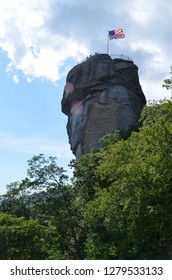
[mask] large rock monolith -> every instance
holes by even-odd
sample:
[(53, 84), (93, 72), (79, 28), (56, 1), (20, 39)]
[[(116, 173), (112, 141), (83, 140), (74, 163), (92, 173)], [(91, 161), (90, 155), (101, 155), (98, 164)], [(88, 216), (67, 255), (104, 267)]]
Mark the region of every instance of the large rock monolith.
[(92, 147), (96, 149), (100, 147), (99, 139), (108, 133), (112, 133), (116, 130), (120, 130), (123, 136), (126, 137), (131, 130), (137, 130), (139, 126), (138, 121), (142, 109), (146, 102), (146, 100), (139, 82), (138, 72), (138, 68), (131, 60), (118, 58), (112, 59), (108, 54), (97, 54), (92, 56), (69, 71), (67, 78), (62, 100), (62, 111), (68, 116), (67, 131), (71, 148), (77, 160), (82, 154), (89, 152)]

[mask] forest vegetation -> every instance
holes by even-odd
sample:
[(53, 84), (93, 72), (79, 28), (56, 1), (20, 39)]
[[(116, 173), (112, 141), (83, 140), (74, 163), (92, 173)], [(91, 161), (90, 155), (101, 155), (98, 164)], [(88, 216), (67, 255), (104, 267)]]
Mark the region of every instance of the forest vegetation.
[[(0, 260), (27, 260), (46, 259), (50, 260), (65, 259), (91, 259), (118, 259), (125, 260), (136, 259), (140, 260), (147, 259), (172, 259), (172, 151), (171, 147), (172, 141), (172, 100), (164, 100), (160, 102), (154, 102), (144, 107), (140, 120), (140, 129), (136, 132), (132, 132), (126, 140), (122, 138), (119, 131), (101, 138), (102, 147), (98, 150), (94, 150), (84, 155), (77, 161), (70, 162), (70, 166), (73, 170), (73, 179), (69, 179), (64, 169), (57, 165), (57, 159), (51, 156), (47, 158), (42, 154), (33, 156), (28, 162), (27, 178), (7, 185), (7, 192), (1, 197), (0, 210)], [(163, 84), (167, 89), (171, 89), (171, 79), (166, 79)]]

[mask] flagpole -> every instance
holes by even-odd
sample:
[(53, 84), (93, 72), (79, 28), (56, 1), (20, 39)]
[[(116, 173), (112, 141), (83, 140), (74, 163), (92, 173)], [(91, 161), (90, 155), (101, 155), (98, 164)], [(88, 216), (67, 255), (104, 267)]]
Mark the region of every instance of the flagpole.
[(109, 39), (107, 35), (107, 54), (109, 54)]

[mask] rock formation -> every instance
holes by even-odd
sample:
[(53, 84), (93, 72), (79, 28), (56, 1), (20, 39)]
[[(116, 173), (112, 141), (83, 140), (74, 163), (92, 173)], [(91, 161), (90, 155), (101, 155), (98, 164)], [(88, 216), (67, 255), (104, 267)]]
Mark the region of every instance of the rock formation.
[(126, 137), (129, 131), (138, 129), (138, 119), (140, 116), (141, 111), (146, 102), (145, 98), (140, 85), (138, 75), (138, 67), (130, 60), (116, 58), (112, 59), (108, 54), (96, 54), (85, 61), (77, 65), (72, 69), (68, 73), (62, 101), (62, 111), (68, 116), (67, 131), (71, 148), (77, 159), (83, 154), (89, 152), (91, 148), (99, 148), (100, 146), (99, 139), (108, 133), (112, 133), (116, 130), (120, 130), (123, 136)]

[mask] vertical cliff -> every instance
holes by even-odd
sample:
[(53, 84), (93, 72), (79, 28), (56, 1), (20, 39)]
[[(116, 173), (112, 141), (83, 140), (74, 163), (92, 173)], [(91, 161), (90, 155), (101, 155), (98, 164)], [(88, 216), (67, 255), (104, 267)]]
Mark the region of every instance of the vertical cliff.
[(88, 152), (92, 148), (99, 148), (100, 146), (99, 139), (103, 136), (116, 130), (120, 130), (123, 135), (126, 136), (129, 130), (138, 130), (138, 119), (140, 116), (141, 111), (146, 102), (145, 98), (140, 85), (138, 75), (138, 68), (131, 60), (119, 59), (118, 58), (112, 59), (108, 54), (96, 54), (85, 61), (77, 65), (72, 69), (68, 73), (62, 101), (62, 111), (68, 116), (67, 131), (71, 148), (77, 159), (83, 154)]

